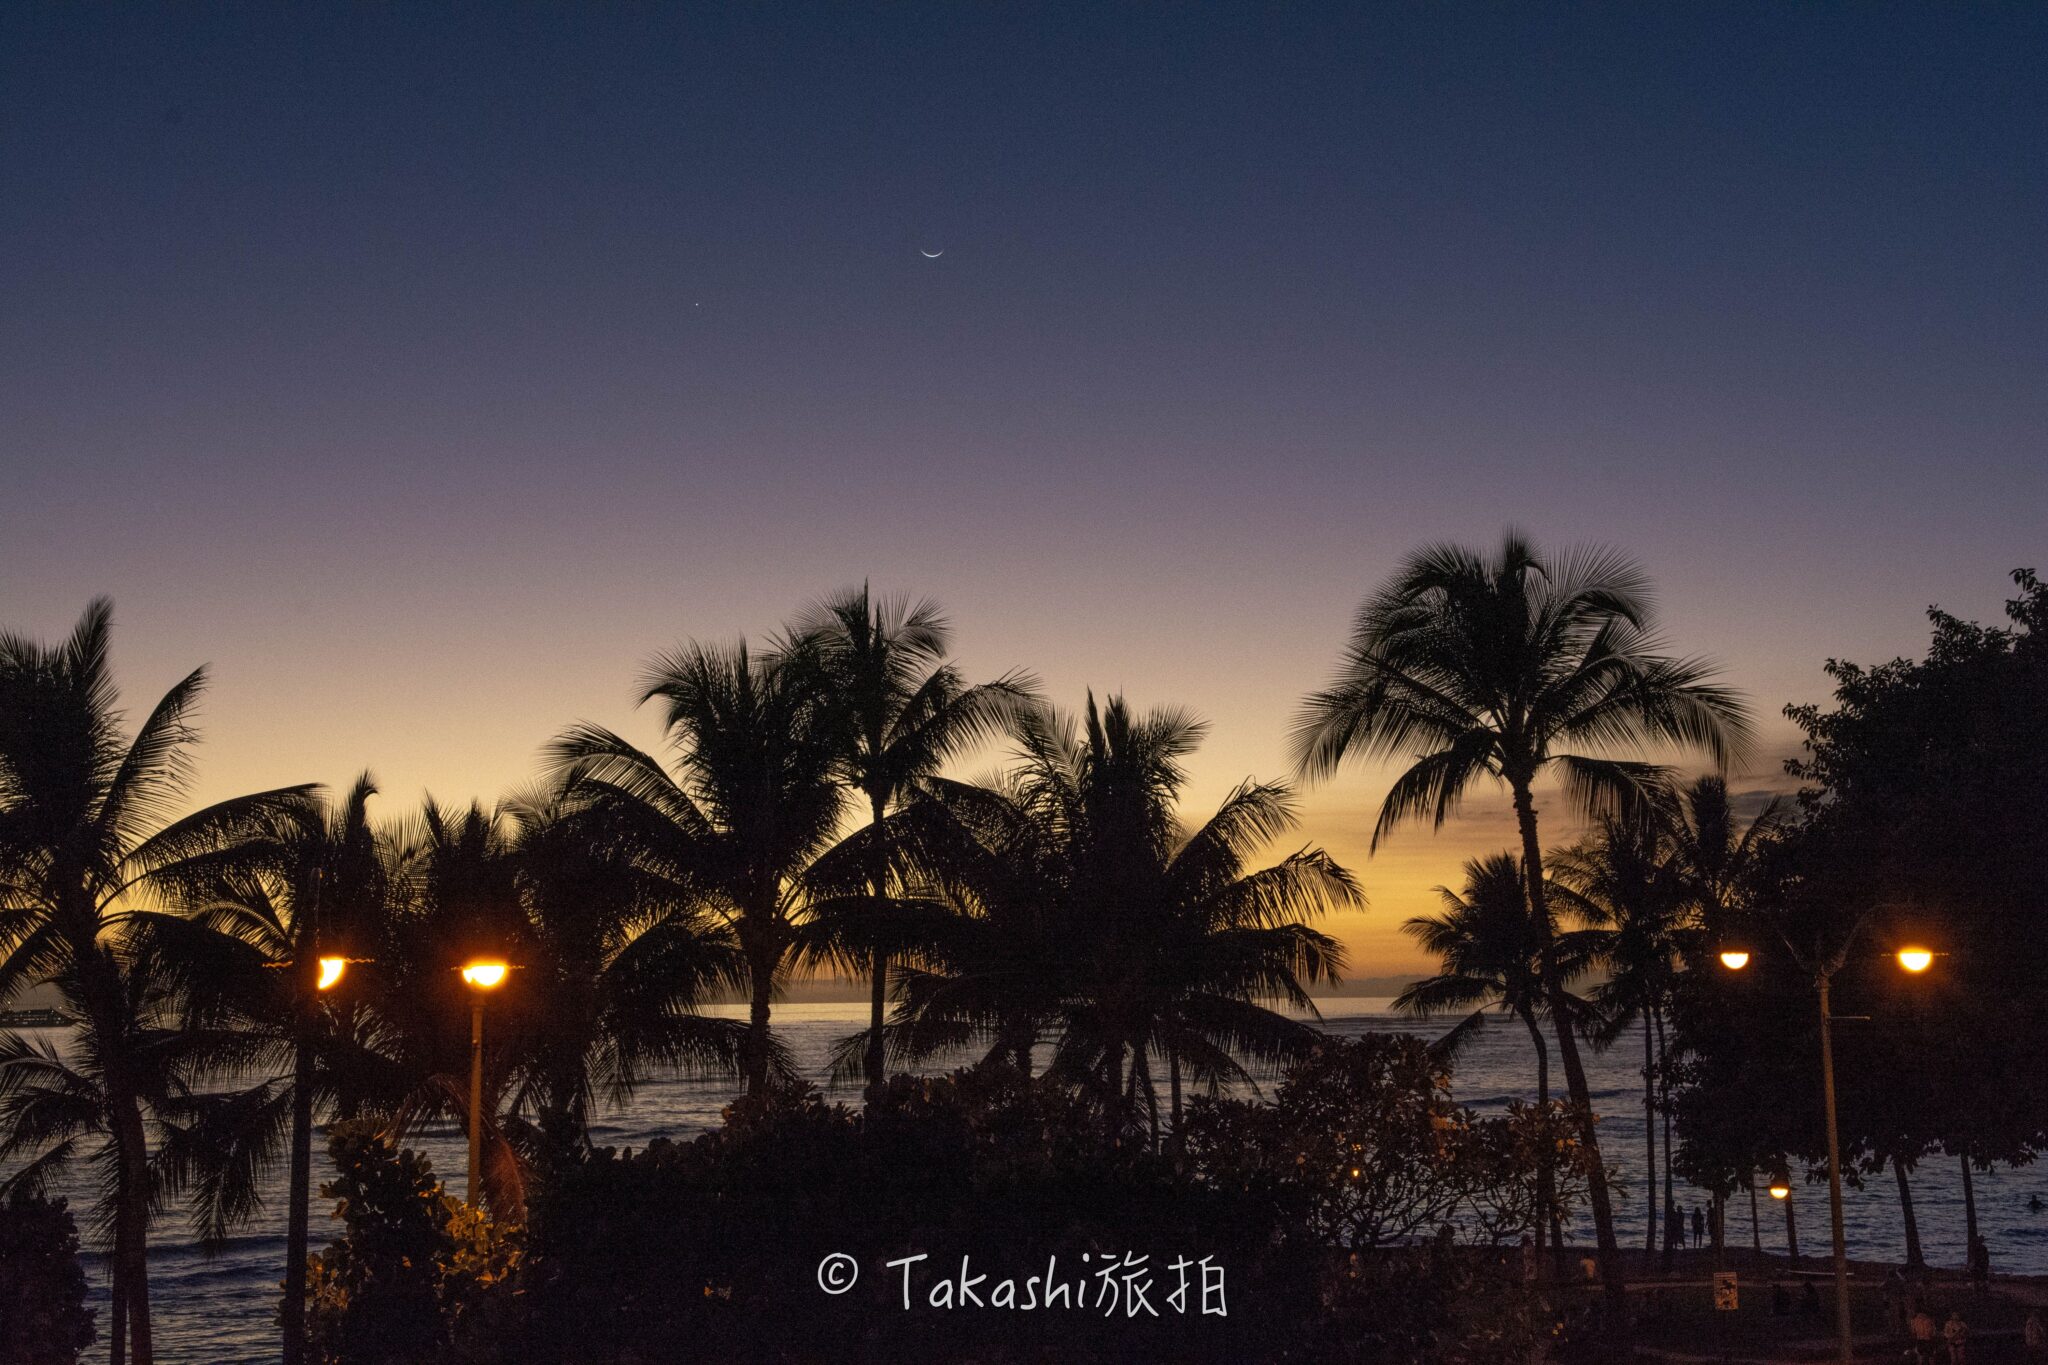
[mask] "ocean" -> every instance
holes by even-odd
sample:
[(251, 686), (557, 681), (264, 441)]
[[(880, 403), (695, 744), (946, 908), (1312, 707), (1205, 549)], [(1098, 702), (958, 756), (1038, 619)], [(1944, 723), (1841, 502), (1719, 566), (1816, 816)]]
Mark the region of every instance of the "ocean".
[[(279, 1359), (274, 1317), (284, 1249), (283, 1163), (273, 1172), (265, 1214), (215, 1256), (202, 1256), (175, 1209), (158, 1222), (151, 1245), (152, 1301), (158, 1356), (167, 1365), (273, 1365)], [(1603, 1053), (1584, 1053), (1606, 1159), (1619, 1171), (1617, 1221), (1623, 1246), (1642, 1245), (1644, 1213), (1640, 1034), (1631, 1034)], [(2048, 1200), (2048, 1171), (2025, 1168), (1976, 1174), (1975, 1185), (1980, 1223), (1998, 1271), (2048, 1274), (2048, 1214), (2028, 1210), (2031, 1195)], [(718, 1124), (720, 1110), (734, 1095), (731, 1081), (659, 1080), (644, 1085), (629, 1106), (592, 1127), (597, 1146), (640, 1147), (656, 1137), (687, 1138)], [(1458, 1060), (1453, 1087), (1456, 1100), (1482, 1114), (1501, 1112), (1512, 1099), (1534, 1099), (1534, 1049), (1520, 1025), (1501, 1020), (1480, 1031)], [(776, 1033), (830, 1097), (857, 1105), (859, 1087), (822, 1087), (827, 1052), (836, 1039), (866, 1024), (864, 1006), (844, 1003), (786, 1003), (775, 1008)], [(1960, 1170), (1954, 1161), (1937, 1156), (1913, 1173), (1915, 1204), (1925, 1256), (1936, 1266), (1962, 1266), (1965, 1240)], [(1845, 1194), (1846, 1229), (1853, 1258), (1903, 1261), (1903, 1231), (1895, 1184), (1887, 1174)], [(1448, 1026), (1422, 1024), (1386, 1013), (1386, 1000), (1349, 999), (1322, 1002), (1325, 1028), (1341, 1037), (1391, 1030), (1434, 1036)], [(1801, 1254), (1824, 1257), (1829, 1246), (1825, 1185), (1795, 1188)], [(461, 1134), (451, 1127), (425, 1134), (413, 1144), (427, 1152), (440, 1176), (459, 1186), (466, 1156)], [(1784, 1250), (1783, 1212), (1765, 1197), (1760, 1232), (1766, 1251)], [(1735, 1246), (1751, 1242), (1749, 1201), (1738, 1197), (1728, 1208), (1728, 1237)], [(330, 1209), (315, 1193), (312, 1238), (316, 1249), (331, 1236)], [(107, 1304), (101, 1264), (89, 1256), (102, 1336), (107, 1330)], [(1680, 1185), (1679, 1202), (1689, 1210), (1706, 1196)], [(325, 1178), (323, 1150), (315, 1138), (315, 1187)], [(1590, 1244), (1590, 1221), (1582, 1217), (1571, 1236)], [(1552, 1057), (1555, 1093), (1563, 1093), (1562, 1074)], [(80, 1207), (83, 1189), (58, 1186)]]

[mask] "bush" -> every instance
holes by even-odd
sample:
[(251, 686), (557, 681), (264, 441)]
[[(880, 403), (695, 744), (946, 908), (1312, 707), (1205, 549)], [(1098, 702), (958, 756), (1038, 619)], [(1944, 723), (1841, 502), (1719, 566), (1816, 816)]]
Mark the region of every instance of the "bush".
[(0, 1208), (0, 1365), (75, 1365), (81, 1352), (95, 1340), (94, 1313), (86, 1307), (86, 1280), (80, 1260), (76, 1227), (65, 1200), (18, 1193)]
[(492, 1340), (510, 1315), (511, 1276), (519, 1261), (519, 1228), (493, 1223), (482, 1210), (470, 1208), (445, 1193), (426, 1158), (413, 1151), (399, 1151), (373, 1123), (335, 1124), (329, 1143), (338, 1178), (321, 1187), (322, 1196), (336, 1201), (344, 1235), (309, 1262), (310, 1337), (317, 1358), (332, 1365), (428, 1365), (497, 1359)]
[[(493, 1228), (442, 1195), (424, 1162), (367, 1133), (342, 1129), (334, 1142), (345, 1235), (316, 1265), (316, 1325), (325, 1359), (339, 1365), (488, 1360), (497, 1365), (646, 1365), (684, 1361), (1277, 1362), (1329, 1365), (1524, 1362), (1540, 1352), (1549, 1321), (1517, 1255), (1488, 1245), (1513, 1220), (1534, 1216), (1528, 1160), (1562, 1124), (1535, 1114), (1478, 1124), (1448, 1103), (1437, 1068), (1412, 1040), (1379, 1037), (1329, 1047), (1294, 1070), (1272, 1106), (1199, 1102), (1190, 1110), (1185, 1156), (1165, 1156), (1106, 1134), (1085, 1105), (1059, 1086), (995, 1066), (932, 1079), (898, 1078), (861, 1114), (797, 1091), (750, 1097), (729, 1108), (720, 1131), (635, 1152), (558, 1153), (533, 1187), (524, 1231)], [(859, 1273), (842, 1294), (820, 1287), (820, 1264), (836, 1252), (852, 1257)], [(1059, 1307), (1025, 1308), (1053, 1266), (1068, 1295)], [(976, 1276), (981, 1309), (960, 1302), (961, 1258)], [(1220, 1301), (1205, 1294), (1201, 1260), (1222, 1269)], [(1131, 1313), (1126, 1275), (1145, 1285), (1148, 1312)], [(889, 1261), (917, 1255), (908, 1288)], [(1506, 1192), (1478, 1202), (1474, 1188), (1489, 1181)], [(1447, 1217), (1471, 1231), (1460, 1246)]]

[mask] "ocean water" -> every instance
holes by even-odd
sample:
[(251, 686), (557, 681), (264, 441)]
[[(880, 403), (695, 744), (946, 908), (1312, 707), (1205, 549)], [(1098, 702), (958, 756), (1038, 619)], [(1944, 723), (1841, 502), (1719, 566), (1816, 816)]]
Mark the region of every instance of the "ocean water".
[[(151, 1246), (152, 1305), (159, 1359), (169, 1365), (274, 1365), (278, 1358), (274, 1316), (284, 1248), (283, 1170), (279, 1165), (265, 1214), (214, 1257), (201, 1256), (176, 1210), (159, 1220)], [(1645, 1204), (1640, 1034), (1626, 1035), (1605, 1053), (1584, 1053), (1606, 1159), (1619, 1170), (1617, 1220), (1623, 1246), (1643, 1244)], [(2048, 1214), (2028, 1211), (2030, 1195), (2048, 1200), (2048, 1169), (2025, 1168), (1976, 1174), (1979, 1221), (1999, 1271), (2048, 1274)], [(641, 1147), (655, 1137), (687, 1138), (719, 1123), (719, 1112), (735, 1092), (730, 1081), (663, 1080), (647, 1083), (626, 1110), (605, 1116), (591, 1134), (598, 1146)], [(1534, 1051), (1524, 1030), (1510, 1021), (1483, 1028), (1459, 1059), (1453, 1085), (1457, 1100), (1482, 1114), (1500, 1112), (1511, 1099), (1534, 1097)], [(1965, 1253), (1961, 1177), (1955, 1162), (1937, 1156), (1914, 1173), (1913, 1187), (1924, 1252), (1932, 1265), (1962, 1266)], [(1852, 1257), (1869, 1260), (1903, 1260), (1903, 1234), (1895, 1183), (1887, 1176), (1845, 1193), (1845, 1222)], [(808, 1074), (823, 1079), (828, 1051), (836, 1039), (866, 1023), (863, 1005), (791, 1003), (776, 1007), (775, 1028)], [(1422, 1025), (1385, 1013), (1385, 1000), (1354, 999), (1324, 1002), (1324, 1026), (1339, 1037), (1392, 1029), (1434, 1037), (1445, 1025)], [(1795, 1189), (1801, 1253), (1808, 1257), (1825, 1256), (1829, 1240), (1824, 1184)], [(416, 1140), (443, 1178), (459, 1186), (466, 1157), (462, 1135), (448, 1127)], [(1783, 1210), (1762, 1199), (1760, 1238), (1766, 1251), (1784, 1251)], [(1728, 1237), (1735, 1246), (1751, 1243), (1749, 1202), (1739, 1196), (1728, 1208)], [(329, 1209), (315, 1194), (312, 1237), (316, 1248), (330, 1237)], [(108, 1329), (104, 1285), (97, 1258), (89, 1259), (102, 1334)], [(858, 1086), (826, 1090), (829, 1096), (855, 1105)], [(1688, 1210), (1706, 1197), (1681, 1185), (1677, 1197)], [(1590, 1244), (1590, 1221), (1582, 1217), (1570, 1235)], [(315, 1186), (326, 1176), (316, 1138)], [(1562, 1074), (1553, 1057), (1553, 1088), (1562, 1095)], [(82, 1207), (82, 1189), (61, 1190)]]

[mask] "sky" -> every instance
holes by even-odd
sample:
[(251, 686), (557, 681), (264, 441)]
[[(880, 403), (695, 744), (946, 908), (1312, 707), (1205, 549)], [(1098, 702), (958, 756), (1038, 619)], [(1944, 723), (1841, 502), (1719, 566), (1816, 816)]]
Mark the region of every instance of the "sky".
[[(1828, 695), (1821, 663), (1917, 651), (1928, 604), (1995, 618), (2014, 567), (2041, 564), (2048, 489), (2048, 9), (1928, 6), (97, 6), (21, 3), (0, 11), (0, 625), (56, 638), (98, 593), (116, 601), (118, 667), (133, 711), (201, 661), (213, 666), (195, 798), (373, 770), (388, 815), (524, 785), (547, 738), (579, 718), (658, 738), (632, 700), (640, 664), (680, 640), (759, 637), (816, 596), (860, 581), (944, 603), (970, 675), (1028, 666), (1069, 706), (1090, 689), (1192, 708), (1212, 723), (1188, 792), (1197, 816), (1243, 777), (1284, 778), (1293, 709), (1333, 669), (1355, 606), (1411, 549), (1442, 538), (1485, 546), (1514, 524), (1550, 547), (1598, 541), (1633, 553), (1655, 579), (1671, 646), (1714, 658), (1754, 703), (1762, 742), (1738, 786), (1766, 790), (1797, 738), (1779, 709)], [(1398, 924), (1510, 831), (1498, 800), (1366, 852), (1387, 771), (1358, 769), (1303, 794), (1303, 831), (1357, 869), (1373, 905), (1337, 925), (1361, 978), (1419, 970)]]

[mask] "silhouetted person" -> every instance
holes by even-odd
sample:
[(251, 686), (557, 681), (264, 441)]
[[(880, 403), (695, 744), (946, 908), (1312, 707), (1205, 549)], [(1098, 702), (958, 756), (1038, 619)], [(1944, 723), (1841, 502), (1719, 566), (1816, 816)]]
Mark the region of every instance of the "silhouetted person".
[(2028, 1207), (2031, 1212), (2041, 1213), (2046, 1206), (2038, 1193), (2029, 1196)]
[(1705, 1216), (1700, 1207), (1695, 1204), (1691, 1216), (1693, 1245), (1695, 1250), (1704, 1244), (1707, 1229)]
[(1978, 1293), (1988, 1292), (1990, 1272), (1990, 1256), (1987, 1244), (1981, 1235), (1973, 1235), (1970, 1240), (1968, 1250), (1968, 1268), (1974, 1287)]
[(1810, 1279), (1805, 1281), (1802, 1288), (1801, 1311), (1803, 1315), (1818, 1316), (1822, 1310), (1816, 1284)]
[(1952, 1310), (1943, 1326), (1942, 1335), (1947, 1347), (1948, 1365), (1965, 1365), (1966, 1347), (1969, 1334), (1968, 1326), (1961, 1316), (1959, 1310)]
[(1668, 1203), (1665, 1212), (1665, 1243), (1667, 1250), (1674, 1250), (1683, 1246), (1685, 1238), (1685, 1220), (1682, 1210), (1674, 1203)]
[(1923, 1305), (1916, 1303), (1913, 1314), (1909, 1320), (1909, 1328), (1916, 1365), (1933, 1365), (1936, 1352), (1937, 1329), (1934, 1319)]
[(2029, 1311), (2023, 1329), (2023, 1342), (2028, 1359), (2038, 1361), (2048, 1356), (2048, 1327), (2044, 1325), (2039, 1309)]

